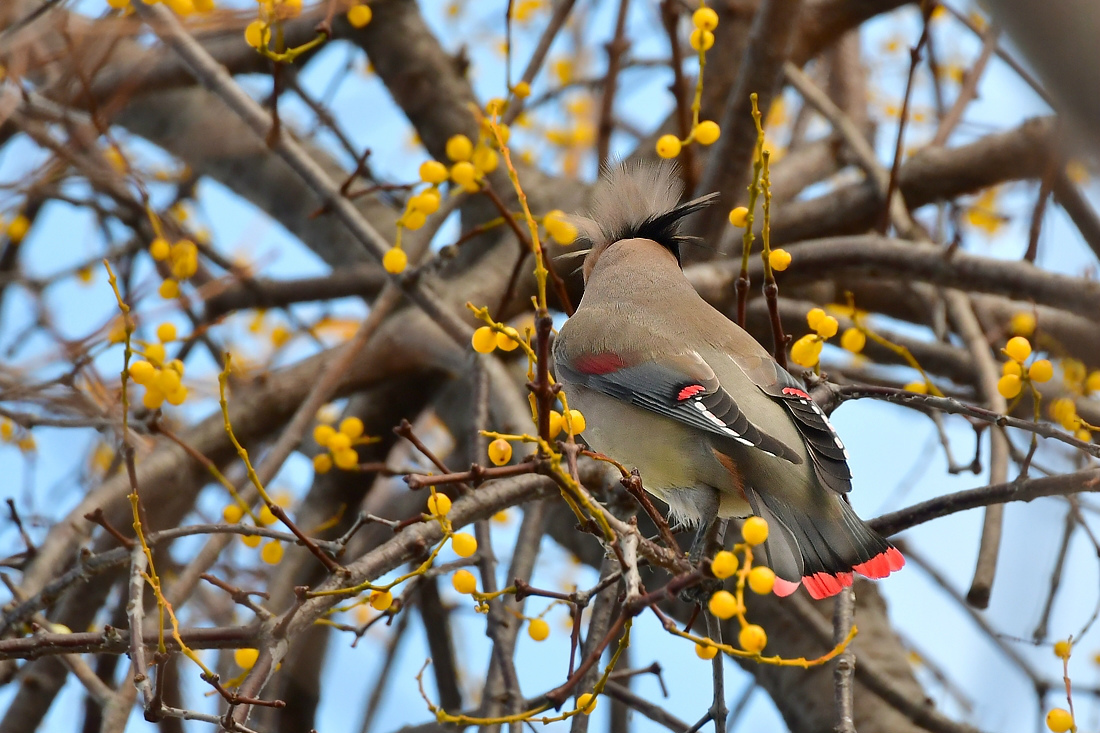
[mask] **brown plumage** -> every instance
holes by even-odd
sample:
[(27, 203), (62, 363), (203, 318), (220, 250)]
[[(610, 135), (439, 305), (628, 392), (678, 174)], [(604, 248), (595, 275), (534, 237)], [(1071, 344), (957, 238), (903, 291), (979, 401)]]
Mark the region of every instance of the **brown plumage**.
[(747, 333), (699, 297), (680, 269), (679, 247), (689, 240), (678, 233), (679, 220), (709, 203), (711, 196), (678, 205), (682, 188), (673, 166), (649, 164), (610, 171), (598, 186), (589, 216), (575, 219), (583, 238), (592, 243), (583, 265), (585, 292), (576, 312), (561, 329), (554, 348), (557, 377), (565, 386), (571, 404), (587, 416), (586, 438), (594, 448), (640, 470), (645, 489), (667, 503), (674, 518), (687, 524), (704, 524), (717, 517), (763, 516), (772, 528), (765, 546), (766, 560), (778, 576), (777, 593), (791, 594), (802, 581), (814, 598), (832, 595), (851, 582), (852, 571), (880, 578), (904, 564), (899, 552), (856, 517), (844, 496), (851, 486), (846, 451), (829, 422), (797, 382)]

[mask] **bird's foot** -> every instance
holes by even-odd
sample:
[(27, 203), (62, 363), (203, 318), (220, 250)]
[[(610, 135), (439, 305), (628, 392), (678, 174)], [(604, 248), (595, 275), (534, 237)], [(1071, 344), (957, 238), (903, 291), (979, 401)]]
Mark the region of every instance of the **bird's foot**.
[(681, 590), (678, 596), (681, 601), (693, 605), (701, 605), (706, 603), (713, 594), (723, 586), (723, 581), (716, 578), (705, 578), (700, 583)]

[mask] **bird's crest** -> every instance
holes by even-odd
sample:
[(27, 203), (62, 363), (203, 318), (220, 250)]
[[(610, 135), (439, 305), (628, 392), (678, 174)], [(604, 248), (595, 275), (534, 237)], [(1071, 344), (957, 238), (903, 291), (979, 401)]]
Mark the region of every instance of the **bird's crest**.
[(627, 163), (605, 167), (595, 189), (588, 215), (571, 217), (581, 238), (591, 243), (584, 265), (585, 280), (602, 251), (615, 242), (626, 239), (640, 238), (652, 240), (669, 250), (680, 263), (680, 246), (696, 238), (680, 233), (680, 220), (710, 204), (717, 194), (713, 193), (684, 203), (679, 203), (684, 188), (677, 165), (672, 161)]

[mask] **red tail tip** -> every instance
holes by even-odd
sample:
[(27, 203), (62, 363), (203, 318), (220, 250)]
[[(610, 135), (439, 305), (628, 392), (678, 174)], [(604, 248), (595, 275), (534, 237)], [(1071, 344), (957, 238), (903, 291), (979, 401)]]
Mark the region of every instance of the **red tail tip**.
[(801, 582), (793, 582), (777, 577), (776, 577), (773, 588), (773, 592), (780, 597), (786, 597), (792, 595), (798, 588)]
[[(794, 593), (803, 584), (810, 596), (816, 601), (836, 595), (844, 588), (852, 586), (853, 580), (853, 572), (841, 572), (834, 574), (819, 572), (801, 578), (801, 582), (794, 582), (776, 577), (773, 593), (780, 597), (786, 597)], [(891, 547), (889, 549), (862, 563), (853, 567), (854, 571), (868, 578), (881, 579), (905, 566), (905, 559), (897, 548)]]
[(905, 563), (904, 557), (896, 548), (890, 547), (885, 551), (861, 564), (854, 566), (854, 571), (868, 578), (875, 579), (881, 579), (902, 568)]

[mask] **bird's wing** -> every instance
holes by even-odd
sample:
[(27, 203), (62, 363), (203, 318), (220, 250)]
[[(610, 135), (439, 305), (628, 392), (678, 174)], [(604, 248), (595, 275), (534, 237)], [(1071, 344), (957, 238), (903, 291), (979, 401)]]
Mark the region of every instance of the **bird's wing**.
[(792, 417), (794, 423), (804, 440), (816, 472), (822, 484), (840, 495), (850, 492), (852, 475), (847, 462), (849, 455), (838, 434), (825, 414), (793, 376), (776, 363), (775, 368), (776, 380), (770, 385), (758, 385), (764, 392), (784, 406)]
[(721, 437), (762, 450), (796, 464), (803, 462), (801, 457), (787, 445), (751, 423), (702, 357), (693, 352), (655, 361), (636, 361), (628, 356), (608, 352), (582, 355), (571, 360), (559, 352), (555, 355), (559, 379), (567, 383), (577, 384)]
[(806, 446), (816, 473), (823, 485), (841, 495), (850, 491), (852, 474), (847, 464), (848, 453), (829, 420), (795, 378), (781, 366), (744, 331), (736, 328), (728, 335), (735, 340), (727, 344), (724, 350), (750, 381), (775, 401), (782, 404), (790, 415)]

